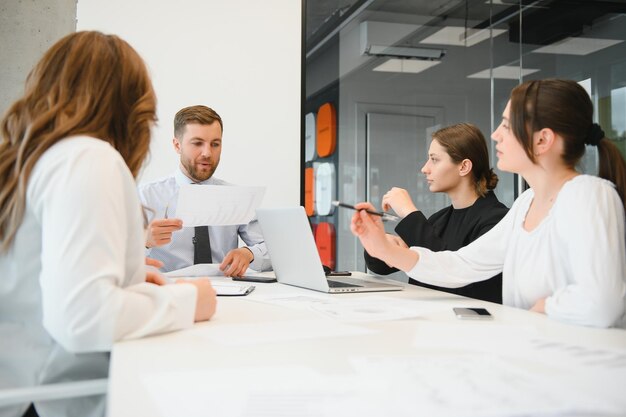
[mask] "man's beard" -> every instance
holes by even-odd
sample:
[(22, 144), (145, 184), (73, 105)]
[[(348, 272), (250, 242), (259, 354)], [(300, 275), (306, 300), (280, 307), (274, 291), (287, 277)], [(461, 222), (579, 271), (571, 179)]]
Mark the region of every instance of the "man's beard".
[(211, 177), (214, 173), (217, 166), (217, 163), (212, 164), (210, 169), (207, 171), (200, 171), (196, 170), (195, 165), (188, 160), (184, 159), (181, 162), (186, 170), (193, 180), (197, 182), (201, 182), (205, 181)]

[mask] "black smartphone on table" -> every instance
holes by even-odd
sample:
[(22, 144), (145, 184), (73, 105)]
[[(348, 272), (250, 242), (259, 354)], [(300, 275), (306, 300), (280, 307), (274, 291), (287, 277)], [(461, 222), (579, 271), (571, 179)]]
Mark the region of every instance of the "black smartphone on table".
[(483, 308), (457, 308), (452, 308), (457, 318), (462, 319), (488, 320), (493, 318), (487, 309)]
[(332, 271), (332, 269), (326, 265), (322, 265), (324, 272), (326, 276), (350, 276), (352, 275), (350, 271)]

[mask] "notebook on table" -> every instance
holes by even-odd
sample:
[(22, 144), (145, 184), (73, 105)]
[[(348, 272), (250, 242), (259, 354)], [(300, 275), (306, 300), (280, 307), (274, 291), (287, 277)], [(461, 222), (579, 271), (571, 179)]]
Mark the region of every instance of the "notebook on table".
[(309, 223), (303, 206), (290, 208), (257, 209), (257, 215), (277, 280), (281, 283), (323, 292), (335, 293), (387, 291), (398, 291), (404, 288), (400, 285), (396, 285), (368, 280), (339, 277), (326, 278)]

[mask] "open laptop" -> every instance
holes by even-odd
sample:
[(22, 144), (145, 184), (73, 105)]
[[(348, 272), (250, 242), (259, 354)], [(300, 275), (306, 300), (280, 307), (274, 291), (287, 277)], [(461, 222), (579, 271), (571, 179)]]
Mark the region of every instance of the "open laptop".
[(268, 209), (256, 209), (257, 215), (270, 256), (273, 267), (277, 280), (281, 283), (314, 290), (329, 293), (367, 292), (378, 291), (394, 291), (403, 290), (402, 286), (357, 279), (333, 277), (329, 280), (325, 275), (309, 223), (303, 207), (294, 207), (292, 208)]

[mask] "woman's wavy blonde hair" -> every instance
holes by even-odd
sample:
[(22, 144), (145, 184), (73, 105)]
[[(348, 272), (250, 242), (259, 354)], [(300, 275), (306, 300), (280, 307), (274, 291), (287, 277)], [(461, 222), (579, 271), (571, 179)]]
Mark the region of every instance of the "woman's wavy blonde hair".
[(149, 150), (150, 138), (150, 129), (156, 120), (156, 97), (144, 62), (134, 49), (119, 37), (91, 31), (72, 33), (60, 40), (47, 51), (28, 76), (24, 95), (9, 108), (1, 123), (0, 160), (0, 251), (4, 252), (8, 250), (23, 219), (28, 181), (34, 167), (41, 156), (54, 144), (65, 138), (76, 135), (85, 135), (107, 141), (120, 153), (132, 173), (136, 177)]

